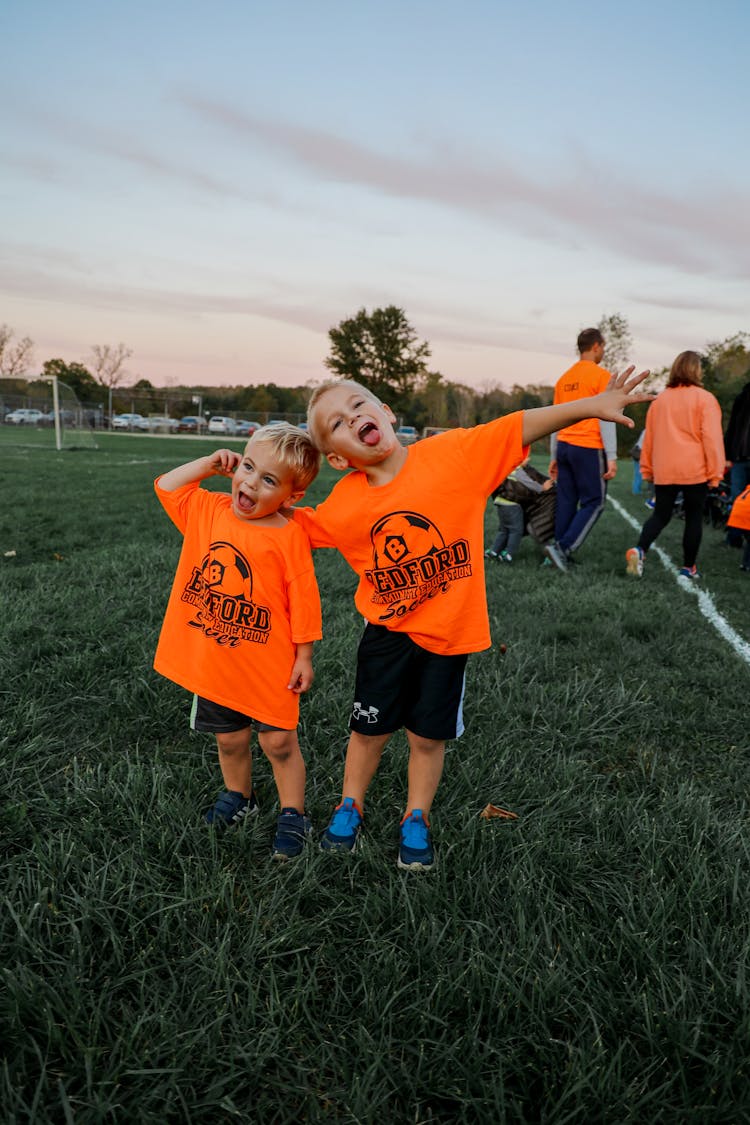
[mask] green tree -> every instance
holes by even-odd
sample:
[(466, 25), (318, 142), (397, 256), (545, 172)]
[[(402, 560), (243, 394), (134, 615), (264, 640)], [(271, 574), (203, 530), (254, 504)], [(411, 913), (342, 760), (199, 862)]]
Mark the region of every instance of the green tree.
[(427, 374), (426, 361), (430, 354), (429, 344), (420, 342), (404, 311), (396, 306), (391, 305), (385, 308), (376, 308), (370, 313), (362, 307), (354, 317), (344, 320), (336, 327), (329, 330), (331, 352), (324, 362), (338, 377), (356, 380), (386, 402), (397, 412), (408, 412), (413, 397)]
[(33, 359), (33, 342), (28, 336), (13, 343), (14, 330), (4, 323), (0, 328), (0, 375), (7, 378), (16, 378), (24, 376)]
[(67, 363), (61, 358), (55, 358), (46, 361), (43, 365), (42, 372), (43, 377), (50, 378), (54, 376), (71, 390), (80, 402), (90, 404), (94, 402), (101, 388), (90, 371), (82, 364), (77, 362)]
[(704, 386), (716, 396), (722, 408), (725, 422), (727, 423), (733, 400), (750, 377), (750, 351), (748, 347), (750, 340), (750, 333), (739, 332), (723, 341), (709, 343), (702, 358), (704, 373)]
[(619, 373), (626, 369), (630, 364), (630, 357), (633, 347), (633, 339), (627, 319), (619, 313), (604, 314), (597, 325), (605, 340), (605, 349), (602, 364), (608, 371)]

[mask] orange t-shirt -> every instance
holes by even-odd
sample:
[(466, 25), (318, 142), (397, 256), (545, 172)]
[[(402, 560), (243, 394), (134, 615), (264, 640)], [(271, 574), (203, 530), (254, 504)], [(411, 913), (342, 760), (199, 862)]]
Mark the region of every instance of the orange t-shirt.
[(197, 481), (169, 492), (159, 488), (158, 478), (154, 485), (159, 501), (185, 537), (154, 660), (156, 671), (190, 691), (270, 725), (286, 729), (297, 727), (300, 697), (287, 687), (296, 655), (296, 645), (321, 638), (321, 609), (308, 538), (292, 520), (283, 527), (266, 527), (239, 520), (232, 512), (230, 495), (200, 489)]
[[(554, 404), (565, 403), (598, 394), (607, 388), (611, 376), (610, 372), (591, 361), (580, 359), (557, 380), (554, 393)], [(595, 418), (582, 420), (559, 431), (557, 435), (558, 440), (584, 448), (603, 449), (604, 445), (602, 440), (599, 420)]]
[(640, 461), (641, 475), (657, 484), (696, 484), (708, 481), (715, 485), (723, 477), (725, 466), (721, 411), (718, 401), (710, 392), (696, 385), (667, 387), (650, 405), (646, 417), (646, 426)]
[(306, 530), (314, 547), (337, 547), (360, 578), (354, 601), (359, 612), (371, 623), (408, 633), (419, 646), (439, 654), (463, 654), (489, 648), (490, 638), (484, 577), (484, 516), (487, 497), (524, 458), (529, 450), (521, 444), (523, 414), (519, 412), (486, 424), (435, 435), (407, 448), (407, 460), (392, 482), (372, 488), (363, 472), (353, 471), (337, 483), (327, 499), (316, 508), (295, 509), (295, 517)]
[(728, 527), (734, 528), (750, 532), (750, 484), (734, 500), (727, 524)]

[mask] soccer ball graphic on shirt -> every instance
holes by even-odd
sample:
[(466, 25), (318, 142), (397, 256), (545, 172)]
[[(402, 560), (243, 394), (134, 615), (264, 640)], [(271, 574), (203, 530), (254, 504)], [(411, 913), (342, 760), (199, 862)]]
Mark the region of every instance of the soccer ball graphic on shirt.
[(445, 541), (437, 527), (427, 518), (414, 512), (402, 511), (389, 514), (377, 522), (372, 529), (371, 536), (374, 566), (379, 569), (400, 565), (405, 561), (430, 555), (444, 547)]
[(241, 553), (231, 544), (223, 542), (211, 543), (209, 550), (201, 565), (201, 575), (207, 588), (231, 597), (239, 597), (248, 601), (252, 600), (253, 579), (250, 565)]

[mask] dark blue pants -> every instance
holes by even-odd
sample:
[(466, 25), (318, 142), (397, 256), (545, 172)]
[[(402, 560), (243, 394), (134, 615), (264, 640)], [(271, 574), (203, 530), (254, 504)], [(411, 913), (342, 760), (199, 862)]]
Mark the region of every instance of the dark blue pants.
[(584, 448), (561, 441), (557, 445), (557, 492), (555, 526), (555, 536), (558, 543), (565, 552), (575, 551), (579, 548), (602, 512), (606, 501), (607, 489), (603, 474), (606, 470), (604, 450)]

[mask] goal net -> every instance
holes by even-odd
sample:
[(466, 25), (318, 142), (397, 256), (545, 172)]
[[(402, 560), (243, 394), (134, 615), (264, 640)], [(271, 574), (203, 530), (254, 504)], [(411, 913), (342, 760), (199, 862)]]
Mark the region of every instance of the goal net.
[(24, 445), (62, 450), (97, 449), (96, 430), (99, 420), (98, 411), (83, 407), (72, 389), (53, 375), (51, 379), (38, 379), (28, 383), (28, 395), (0, 394), (0, 406), (2, 410), (2, 425), (0, 429), (0, 440), (3, 444)]

